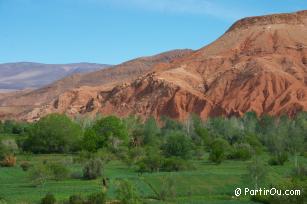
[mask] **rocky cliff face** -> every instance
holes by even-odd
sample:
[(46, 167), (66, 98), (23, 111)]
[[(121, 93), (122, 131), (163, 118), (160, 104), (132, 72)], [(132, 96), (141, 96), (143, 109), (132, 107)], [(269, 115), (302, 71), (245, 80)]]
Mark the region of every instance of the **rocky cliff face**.
[(97, 87), (82, 87), (64, 92), (50, 102), (28, 112), (23, 112), (19, 117), (29, 120), (36, 119), (47, 113), (54, 112), (68, 113), (72, 115), (81, 114), (114, 114), (122, 116), (130, 114), (136, 114), (146, 117), (151, 115), (158, 117), (166, 115), (176, 119), (183, 120), (192, 112), (198, 114), (203, 118), (216, 115), (239, 116), (248, 111), (255, 111), (259, 115), (264, 114), (279, 115), (284, 113), (292, 115), (302, 110), (307, 110), (307, 11), (302, 11), (295, 13), (245, 18), (235, 23), (226, 33), (213, 43), (205, 47), (170, 60), (155, 64), (150, 71), (134, 79), (121, 84)]

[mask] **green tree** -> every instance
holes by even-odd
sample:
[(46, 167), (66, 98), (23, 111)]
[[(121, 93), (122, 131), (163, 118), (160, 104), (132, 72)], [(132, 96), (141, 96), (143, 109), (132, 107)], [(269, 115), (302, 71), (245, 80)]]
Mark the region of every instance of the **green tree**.
[(100, 138), (97, 136), (95, 131), (91, 128), (87, 128), (84, 133), (84, 136), (82, 140), (82, 149), (83, 149), (90, 152), (96, 152), (98, 150), (99, 144), (100, 142), (101, 144), (101, 138)]
[(170, 132), (168, 136), (167, 137), (165, 144), (162, 147), (164, 154), (166, 157), (170, 157), (174, 156), (179, 157), (186, 159), (190, 158), (191, 157), (192, 149), (193, 149), (191, 139), (182, 133), (180, 132)]
[(225, 140), (221, 138), (217, 138), (212, 142), (209, 156), (209, 160), (215, 163), (219, 164), (225, 159), (226, 159), (227, 154), (226, 154), (229, 148), (229, 143)]
[(208, 129), (205, 127), (204, 126), (201, 119), (198, 115), (193, 114), (192, 117), (193, 128), (193, 132), (191, 135), (191, 137), (193, 141), (196, 146), (204, 146), (208, 147), (212, 141), (211, 137), (210, 137)]
[(3, 132), (6, 133), (11, 134), (13, 132), (14, 122), (11, 120), (5, 120), (3, 126)]
[(107, 116), (96, 121), (93, 127), (93, 129), (98, 137), (100, 137), (99, 141), (101, 141), (101, 144), (99, 144), (99, 148), (106, 147), (111, 147), (115, 149), (122, 143), (127, 143), (128, 141), (128, 133), (126, 128), (122, 121), (118, 117), (112, 116)]
[(24, 150), (33, 152), (34, 153), (65, 153), (78, 150), (80, 143), (82, 135), (82, 131), (80, 127), (69, 118), (67, 116), (58, 114), (51, 114), (45, 117), (44, 117), (34, 124), (30, 130), (29, 134), (23, 145)]
[(255, 134), (259, 125), (257, 114), (254, 112), (246, 112), (242, 118), (243, 125), (245, 133), (250, 134)]
[(288, 157), (287, 148), (287, 138), (289, 138), (289, 130), (290, 122), (287, 117), (288, 116), (284, 116), (282, 117), (274, 119), (277, 120), (272, 124), (274, 124), (271, 128), (271, 130), (265, 135), (266, 137), (266, 144), (270, 153), (272, 154), (272, 157), (270, 161), (271, 164), (283, 165), (285, 161), (287, 161)]
[(162, 135), (166, 135), (170, 132), (178, 131), (179, 132), (184, 132), (184, 127), (181, 123), (177, 121), (172, 119), (165, 116), (162, 116), (161, 119), (163, 123), (163, 126), (161, 130)]
[(154, 117), (151, 117), (147, 119), (144, 125), (144, 144), (157, 144), (158, 142), (158, 135), (160, 131), (159, 127), (158, 126)]

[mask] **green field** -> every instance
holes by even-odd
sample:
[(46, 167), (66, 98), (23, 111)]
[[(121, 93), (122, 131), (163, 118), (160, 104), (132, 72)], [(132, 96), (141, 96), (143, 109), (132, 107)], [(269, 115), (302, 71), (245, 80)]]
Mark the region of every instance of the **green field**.
[[(199, 161), (193, 161), (196, 170), (188, 171), (174, 172), (146, 173), (141, 175), (136, 172), (134, 167), (129, 167), (119, 161), (112, 161), (107, 164), (104, 170), (104, 176), (110, 178), (110, 183), (108, 193), (108, 200), (115, 199), (115, 194), (116, 180), (124, 178), (132, 182), (137, 189), (140, 195), (151, 203), (187, 203), (191, 204), (206, 203), (212, 203), (216, 204), (227, 203), (252, 203), (248, 197), (235, 198), (233, 193), (236, 187), (249, 187), (244, 177), (249, 161), (226, 161), (219, 165), (212, 164), (207, 162), (207, 158)], [(82, 174), (82, 168), (79, 164), (73, 163), (73, 155), (18, 155), (18, 164), (14, 167), (4, 167), (0, 168), (0, 196), (5, 199), (8, 203), (36, 203), (47, 193), (53, 193), (57, 200), (64, 200), (73, 194), (77, 194), (86, 195), (93, 192), (101, 191), (101, 179), (91, 180), (84, 180), (77, 177)], [(28, 161), (32, 164), (45, 162), (60, 161), (65, 162), (76, 178), (62, 181), (47, 181), (43, 186), (37, 187), (33, 186), (29, 177), (28, 172), (23, 171), (19, 165), (20, 161)], [(162, 182), (167, 177), (171, 177), (175, 178), (176, 194), (176, 198), (168, 201), (160, 201), (152, 199), (154, 193), (144, 181), (149, 182), (159, 189)], [(290, 160), (283, 166), (269, 166), (269, 176), (266, 183), (281, 182), (287, 180), (294, 163)], [(307, 163), (306, 159), (302, 157), (300, 162)], [(268, 158), (264, 155), (263, 160)]]

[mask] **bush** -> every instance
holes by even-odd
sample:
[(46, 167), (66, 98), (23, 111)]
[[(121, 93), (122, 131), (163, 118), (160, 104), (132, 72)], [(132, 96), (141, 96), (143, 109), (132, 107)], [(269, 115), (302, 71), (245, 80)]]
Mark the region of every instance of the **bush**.
[(53, 179), (59, 181), (59, 180), (63, 180), (69, 178), (70, 174), (70, 170), (67, 167), (60, 163), (51, 163), (53, 164), (49, 164), (48, 167), (52, 176)]
[(247, 143), (253, 148), (256, 153), (260, 153), (263, 149), (264, 148), (262, 144), (259, 140), (257, 136), (252, 134), (248, 134), (244, 139), (245, 143)]
[(172, 200), (176, 195), (176, 181), (175, 177), (167, 176), (165, 176), (161, 178), (161, 182), (159, 182), (159, 186), (157, 187), (151, 183), (146, 180), (143, 180), (154, 193), (155, 200), (156, 199), (161, 201)]
[(104, 193), (100, 192), (101, 193), (94, 193), (88, 196), (87, 203), (90, 204), (105, 204), (106, 202), (106, 195)]
[(126, 164), (130, 166), (137, 163), (144, 155), (144, 149), (139, 147), (137, 147), (130, 149), (128, 152), (128, 154), (124, 160)]
[(140, 204), (141, 202), (141, 201), (138, 194), (136, 190), (131, 183), (126, 180), (121, 180), (123, 181), (120, 181), (116, 191), (117, 197), (121, 204)]
[(21, 163), (20, 166), (21, 167), (23, 171), (28, 171), (32, 165), (28, 162), (25, 161)]
[(31, 168), (29, 174), (29, 178), (32, 182), (34, 186), (36, 186), (43, 185), (48, 179), (52, 178), (52, 174), (50, 172), (49, 168), (46, 167), (48, 166), (41, 164), (37, 165), (36, 165)]
[(183, 133), (179, 132), (171, 132), (168, 136), (166, 142), (162, 147), (164, 155), (168, 157), (177, 156), (175, 157), (180, 157), (184, 159), (187, 159), (191, 157), (192, 148), (192, 144), (191, 139), (184, 135)]
[(162, 158), (161, 156), (156, 154), (157, 155), (147, 155), (144, 159), (139, 162), (138, 163), (138, 167), (139, 167), (138, 171), (141, 172), (156, 172), (160, 170), (162, 163)]
[(97, 158), (93, 158), (95, 159), (90, 159), (90, 161), (86, 163), (84, 167), (83, 168), (83, 177), (86, 179), (95, 179), (100, 176), (101, 176), (102, 172), (103, 164), (101, 160)]
[(239, 144), (234, 146), (232, 151), (228, 156), (227, 155), (228, 159), (232, 159), (245, 160), (251, 159), (252, 155), (252, 149), (250, 145), (248, 144)]
[(215, 163), (220, 164), (226, 157), (226, 151), (227, 151), (229, 147), (229, 143), (226, 140), (218, 138), (213, 141), (211, 145), (211, 149), (209, 157), (209, 160)]
[(16, 165), (16, 157), (13, 155), (8, 155), (4, 156), (4, 158), (1, 162), (1, 166), (8, 167), (12, 167)]
[(283, 153), (279, 154), (275, 156), (270, 159), (269, 158), (268, 164), (271, 165), (284, 165), (285, 162), (288, 161), (288, 157), (287, 153)]
[(48, 193), (44, 198), (42, 198), (40, 203), (43, 204), (55, 204), (56, 202), (56, 200), (53, 194)]
[(83, 204), (87, 202), (83, 199), (85, 198), (83, 198), (79, 195), (71, 195), (69, 198), (68, 204)]
[(164, 159), (162, 166), (162, 170), (165, 171), (169, 171), (169, 172), (173, 171), (177, 171), (186, 170), (191, 168), (191, 166), (188, 162), (188, 161), (182, 159), (177, 157), (170, 157), (172, 158), (168, 158)]
[(18, 151), (18, 146), (15, 139), (2, 139), (4, 140), (0, 141), (5, 148), (12, 153), (17, 153)]

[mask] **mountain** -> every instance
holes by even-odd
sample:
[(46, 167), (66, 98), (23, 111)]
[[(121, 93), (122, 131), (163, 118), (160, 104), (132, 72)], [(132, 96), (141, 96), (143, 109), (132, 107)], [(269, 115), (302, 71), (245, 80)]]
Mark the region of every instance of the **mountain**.
[[(279, 14), (245, 18), (236, 22), (218, 39), (209, 45), (195, 51), (189, 51), (172, 59), (150, 64), (149, 68), (135, 73), (134, 66), (128, 66), (120, 76), (105, 70), (78, 77), (75, 84), (41, 104), (26, 111), (19, 112), (18, 117), (27, 120), (35, 120), (46, 114), (53, 112), (66, 113), (70, 115), (85, 114), (93, 115), (98, 113), (103, 114), (115, 114), (121, 116), (136, 114), (145, 117), (152, 115), (158, 118), (164, 115), (180, 120), (184, 119), (191, 113), (195, 113), (204, 118), (211, 116), (240, 116), (248, 111), (254, 111), (259, 115), (267, 114), (274, 115), (288, 114), (293, 115), (300, 111), (307, 109), (307, 10), (293, 13)], [(24, 104), (24, 97), (9, 99), (1, 99), (0, 104), (4, 104), (11, 100), (12, 105)], [(36, 96), (31, 92), (22, 94), (24, 96)], [(96, 76), (95, 82), (91, 82), (90, 76)], [(57, 82), (51, 86), (64, 87)], [(99, 79), (109, 79), (104, 83), (100, 83)], [(128, 78), (127, 73), (133, 73)]]
[(78, 73), (93, 72), (110, 66), (103, 64), (85, 63), (65, 64), (46, 64), (27, 62), (20, 62), (18, 63), (10, 63), (0, 64), (0, 91), (4, 92), (5, 91), (26, 89), (27, 88), (36, 89), (51, 83), (55, 81), (73, 74)]
[(94, 72), (82, 74), (74, 74), (44, 87), (32, 91), (26, 90), (8, 94), (0, 94), (0, 117), (11, 117), (15, 118), (19, 116), (37, 111), (37, 108), (43, 110), (51, 101), (55, 100), (67, 91), (79, 88), (85, 92), (85, 95), (92, 95), (93, 90), (107, 89), (108, 88), (127, 81), (131, 81), (141, 75), (151, 71), (154, 66), (165, 63), (169, 63), (175, 59), (182, 57), (192, 52), (193, 51), (187, 49), (185, 50), (175, 50), (148, 57), (143, 57), (132, 60), (119, 65), (104, 69)]

